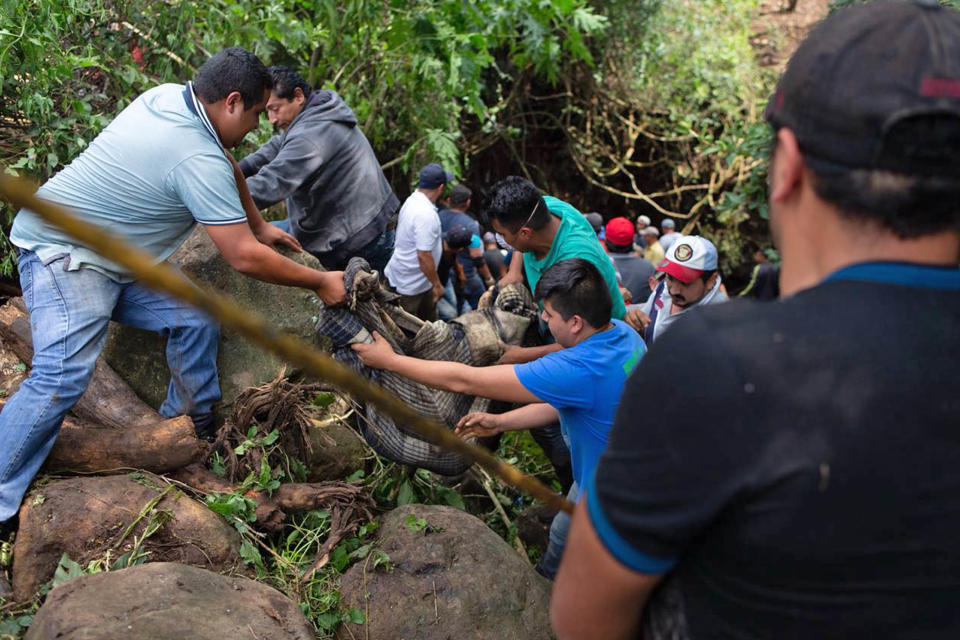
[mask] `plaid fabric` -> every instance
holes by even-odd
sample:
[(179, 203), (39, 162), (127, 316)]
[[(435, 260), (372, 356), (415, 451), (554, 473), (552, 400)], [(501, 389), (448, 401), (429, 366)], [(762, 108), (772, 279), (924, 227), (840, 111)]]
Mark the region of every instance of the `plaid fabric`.
[[(362, 364), (349, 345), (355, 342), (373, 342), (372, 332), (377, 331), (387, 339), (395, 351), (423, 359), (454, 361), (476, 366), (494, 364), (501, 354), (498, 340), (518, 345), (517, 336), (524, 336), (537, 312), (529, 292), (522, 288), (532, 308), (527, 308), (524, 316), (494, 308), (468, 313), (451, 322), (425, 322), (403, 311), (397, 302), (399, 296), (381, 288), (376, 275), (362, 258), (354, 257), (344, 271), (348, 301), (347, 307), (323, 309), (317, 324), (317, 332), (329, 336), (334, 344), (333, 357), (394, 393), (412, 409), (453, 429), (461, 417), (471, 411), (487, 411), (491, 402), (487, 399), (431, 389), (392, 372), (371, 369)], [(425, 441), (369, 404), (363, 408), (362, 432), (369, 445), (381, 455), (392, 460), (421, 467), (445, 475), (456, 475), (467, 470), (472, 462)], [(523, 291), (511, 293), (506, 300), (514, 309), (522, 309)]]

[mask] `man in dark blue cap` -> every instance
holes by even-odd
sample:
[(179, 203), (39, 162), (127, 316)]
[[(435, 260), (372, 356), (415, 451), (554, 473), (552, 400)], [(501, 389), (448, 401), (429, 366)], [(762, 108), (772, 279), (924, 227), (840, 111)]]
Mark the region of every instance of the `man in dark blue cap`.
[(782, 258), (781, 301), (771, 304), (743, 300), (693, 309), (656, 342), (625, 386), (608, 445), (578, 504), (553, 594), (551, 617), (558, 639), (635, 637), (658, 638), (884, 638), (943, 639), (960, 637), (960, 357), (960, 63), (960, 13), (932, 1), (863, 3), (835, 12), (812, 31), (791, 60), (765, 113), (776, 137), (769, 170), (770, 225)]
[(400, 210), (397, 224), (395, 250), (384, 271), (389, 283), (401, 296), (401, 306), (410, 313), (422, 319), (431, 321), (437, 319), (436, 303), (444, 294), (445, 290), (438, 275), (438, 268), (442, 255), (441, 223), (437, 210), (436, 203), (453, 176), (436, 163), (430, 163), (421, 169), (417, 188), (406, 200)]

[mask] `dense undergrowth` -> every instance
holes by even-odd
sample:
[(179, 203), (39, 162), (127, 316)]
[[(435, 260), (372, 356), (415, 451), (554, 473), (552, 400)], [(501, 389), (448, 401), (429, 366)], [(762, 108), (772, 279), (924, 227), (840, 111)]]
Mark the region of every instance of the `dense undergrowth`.
[[(240, 554), (245, 564), (256, 574), (257, 579), (281, 591), (298, 603), (305, 616), (315, 625), (318, 637), (330, 637), (339, 624), (362, 624), (365, 616), (360, 610), (341, 607), (339, 581), (344, 572), (357, 562), (363, 562), (367, 570), (391, 570), (390, 557), (376, 544), (377, 515), (402, 505), (415, 503), (447, 505), (466, 510), (485, 522), (511, 545), (517, 546), (516, 518), (523, 509), (533, 504), (533, 500), (485, 473), (473, 470), (465, 477), (452, 481), (426, 471), (385, 460), (368, 448), (363, 466), (352, 473), (346, 480), (361, 481), (376, 503), (375, 519), (364, 522), (331, 550), (328, 561), (317, 571), (309, 572), (331, 531), (331, 513), (322, 508), (291, 515), (280, 532), (266, 533), (253, 527), (255, 503), (245, 495), (248, 490), (272, 492), (283, 482), (305, 482), (306, 466), (280, 449), (276, 430), (259, 438), (253, 425), (249, 438), (233, 450), (239, 457), (254, 456), (261, 460), (260, 468), (247, 474), (232, 493), (212, 493), (203, 498), (207, 506), (230, 522), (241, 537)], [(158, 506), (164, 494), (177, 488), (173, 483), (164, 488), (156, 485), (157, 494), (128, 525), (146, 523), (142, 531), (132, 538), (131, 548), (122, 554), (108, 553), (81, 564), (64, 554), (54, 576), (29, 603), (5, 603), (0, 599), (0, 640), (23, 637), (44, 597), (54, 586), (83, 575), (117, 570), (151, 561), (146, 543), (172, 515)], [(558, 489), (559, 485), (547, 460), (527, 432), (509, 432), (500, 440), (497, 455)], [(326, 402), (315, 402), (306, 410), (315, 417), (332, 419)], [(12, 557), (10, 541), (3, 541), (0, 570), (9, 570)], [(214, 453), (208, 461), (208, 467), (217, 474), (225, 473), (222, 457)], [(523, 548), (533, 565), (543, 550)], [(133, 472), (130, 477), (139, 482), (150, 482), (142, 473)], [(427, 525), (413, 519), (406, 525), (413, 529)], [(267, 460), (281, 460), (276, 464), (266, 464)]]

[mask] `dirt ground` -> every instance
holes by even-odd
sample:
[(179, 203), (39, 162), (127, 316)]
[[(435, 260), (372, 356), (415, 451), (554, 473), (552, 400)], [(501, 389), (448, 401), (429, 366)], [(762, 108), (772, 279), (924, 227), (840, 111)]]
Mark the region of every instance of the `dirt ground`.
[(828, 14), (829, 0), (796, 0), (796, 6), (790, 11), (786, 10), (791, 0), (762, 0), (758, 17), (754, 22), (754, 35), (751, 39), (751, 43), (756, 51), (759, 63), (763, 66), (782, 70), (789, 58), (810, 29)]

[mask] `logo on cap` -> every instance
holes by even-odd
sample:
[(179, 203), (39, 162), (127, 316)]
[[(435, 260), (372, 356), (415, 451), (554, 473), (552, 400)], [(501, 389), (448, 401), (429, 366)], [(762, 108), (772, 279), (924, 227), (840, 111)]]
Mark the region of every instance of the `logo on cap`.
[(680, 244), (676, 249), (674, 254), (674, 258), (679, 262), (685, 262), (691, 259), (693, 255), (693, 251), (692, 247), (688, 244)]

